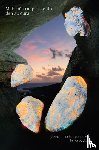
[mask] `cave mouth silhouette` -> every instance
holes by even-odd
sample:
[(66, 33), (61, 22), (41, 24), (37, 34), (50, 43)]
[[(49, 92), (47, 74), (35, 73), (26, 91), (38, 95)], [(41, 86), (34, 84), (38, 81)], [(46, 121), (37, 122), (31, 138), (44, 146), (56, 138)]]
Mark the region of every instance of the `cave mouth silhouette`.
[[(22, 129), (17, 114), (16, 116), (15, 108), (18, 102), (19, 102), (18, 93), (16, 93), (16, 89), (6, 89), (0, 89), (0, 92), (1, 100), (7, 100), (5, 103), (8, 104), (6, 108), (4, 112), (8, 113), (4, 116), (8, 115), (6, 118), (4, 117), (0, 124), (3, 122), (5, 126), (6, 127), (3, 127), (1, 125), (0, 134), (3, 132), (3, 136), (1, 136), (0, 135), (3, 146), (7, 145), (9, 150), (14, 149), (23, 148), (27, 150), (32, 147), (32, 148), (39, 143), (41, 145), (45, 144), (46, 143), (48, 144), (49, 140), (53, 145), (57, 144), (57, 148), (60, 144), (60, 146), (66, 145), (65, 146), (74, 148), (74, 146), (80, 149), (82, 145), (83, 150), (84, 148), (85, 150), (85, 145), (77, 144), (72, 144), (65, 140), (64, 141), (64, 136), (67, 135), (83, 135), (90, 134), (94, 142), (94, 143), (98, 142), (99, 124), (97, 120), (97, 114), (99, 114), (99, 108), (98, 110), (99, 103), (98, 99), (99, 95), (99, 77), (96, 77), (96, 71), (93, 71), (94, 75), (94, 76), (89, 77), (88, 74), (93, 75), (91, 71), (90, 70), (91, 66), (89, 61), (89, 66), (87, 61), (86, 61), (85, 65), (87, 66), (88, 71), (86, 74), (86, 67), (84, 75), (78, 66), (82, 67), (83, 69), (83, 64), (82, 66), (80, 65), (84, 63), (83, 62), (81, 58), (83, 57), (80, 57), (81, 60), (77, 66), (73, 68), (71, 75), (75, 74), (79, 74), (78, 73), (84, 77), (88, 85), (88, 97), (87, 102), (84, 113), (82, 115), (69, 129), (63, 132), (55, 134), (47, 133), (45, 134), (44, 132), (40, 134), (38, 135), (40, 136), (35, 135), (26, 129)], [(53, 96), (54, 97), (60, 88), (60, 84), (57, 84), (57, 86), (50, 87), (49, 88), (47, 92), (47, 89), (43, 87), (41, 92), (41, 88), (39, 89), (35, 89), (33, 93), (34, 97), (38, 97), (38, 91), (39, 91), (44, 95), (48, 95), (45, 97), (49, 100), (51, 95), (48, 91), (54, 91)], [(94, 16), (97, 10), (97, 13), (99, 9), (95, 9), (95, 5), (93, 4), (92, 0), (89, 1), (92, 2), (92, 8), (93, 8), (94, 6), (94, 12), (93, 9), (92, 10), (90, 15)], [(94, 18), (94, 17), (90, 19), (94, 22), (93, 23), (93, 24), (90, 23), (93, 30), (95, 26), (94, 25), (98, 26), (98, 20), (97, 18), (97, 23), (94, 23), (96, 21), (92, 19)], [(11, 108), (11, 112), (12, 111), (10, 115), (12, 116), (13, 113), (13, 117), (8, 118), (9, 114), (8, 107), (9, 105), (9, 108), (14, 107), (14, 114)], [(97, 37), (94, 37), (94, 42), (91, 42), (94, 46), (98, 40), (96, 38), (98, 37), (98, 31), (96, 35)], [(51, 137), (55, 136), (57, 135), (61, 138), (58, 140), (54, 139), (50, 141)], [(83, 45), (83, 42), (79, 41), (80, 42), (79, 47), (74, 50), (80, 49)], [(79, 52), (79, 55), (76, 50), (76, 53), (72, 53), (77, 56), (81, 56)], [(90, 59), (90, 55), (87, 55), (87, 60), (91, 60)], [(13, 104), (13, 98), (14, 100), (16, 99), (18, 101)], [(9, 124), (5, 121), (7, 118), (10, 123)], [(90, 12), (90, 8), (87, 5), (86, 9), (88, 8)], [(13, 129), (12, 124), (16, 126)], [(68, 74), (65, 78), (65, 80), (69, 74), (70, 76), (69, 72)], [(70, 61), (71, 65), (72, 67), (72, 61)], [(93, 51), (92, 56), (93, 55), (95, 51)], [(1, 113), (0, 113), (0, 115), (5, 115)], [(98, 17), (98, 13), (97, 14), (96, 16)], [(56, 90), (55, 92), (56, 88), (57, 87), (57, 92)], [(8, 99), (9, 99), (9, 103), (8, 103)], [(1, 129), (6, 128), (3, 130)], [(79, 40), (79, 35), (78, 38)], [(87, 43), (88, 45), (88, 40)], [(86, 51), (86, 46), (85, 49)], [(73, 56), (72, 59), (73, 61)], [(7, 96), (10, 95), (9, 97)], [(2, 108), (1, 111), (2, 113)], [(75, 72), (76, 69), (76, 73)]]

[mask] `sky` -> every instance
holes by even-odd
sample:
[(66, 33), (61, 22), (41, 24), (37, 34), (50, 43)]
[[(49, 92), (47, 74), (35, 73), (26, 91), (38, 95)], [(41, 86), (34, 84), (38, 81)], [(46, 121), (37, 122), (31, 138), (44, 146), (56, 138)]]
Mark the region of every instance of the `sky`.
[(31, 81), (35, 83), (50, 82), (61, 82), (63, 76), (70, 58), (71, 54), (74, 49), (74, 48), (76, 45), (75, 40), (67, 34), (67, 33), (64, 26), (64, 19), (62, 15), (56, 17), (47, 23), (41, 26), (35, 30), (29, 35), (24, 38), (21, 43), (19, 47), (19, 48), (16, 49), (16, 53), (20, 55), (27, 60), (28, 64), (33, 68), (33, 81)]

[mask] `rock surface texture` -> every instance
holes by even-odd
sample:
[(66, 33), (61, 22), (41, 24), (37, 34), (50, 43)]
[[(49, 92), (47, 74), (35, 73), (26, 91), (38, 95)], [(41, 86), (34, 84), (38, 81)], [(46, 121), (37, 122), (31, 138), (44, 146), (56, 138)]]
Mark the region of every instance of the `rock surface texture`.
[(51, 105), (48, 112), (45, 123), (46, 123), (46, 128), (50, 131), (52, 132), (59, 131), (63, 130), (70, 126), (81, 114), (83, 112), (84, 108), (87, 98), (87, 85), (83, 78), (79, 76), (74, 76), (67, 78), (67, 79), (64, 84), (62, 88), (56, 96)]
[(44, 105), (40, 100), (36, 99), (31, 96), (26, 96), (28, 97), (23, 98), (21, 102), (17, 105), (16, 110), (17, 114), (18, 114), (21, 121), (23, 125), (33, 132), (38, 133), (39, 131), (40, 126), (40, 122), (42, 114), (42, 111), (44, 107)]
[(18, 64), (20, 65), (17, 65), (11, 76), (11, 87), (15, 87), (22, 84), (32, 81), (33, 77), (33, 70), (30, 65)]

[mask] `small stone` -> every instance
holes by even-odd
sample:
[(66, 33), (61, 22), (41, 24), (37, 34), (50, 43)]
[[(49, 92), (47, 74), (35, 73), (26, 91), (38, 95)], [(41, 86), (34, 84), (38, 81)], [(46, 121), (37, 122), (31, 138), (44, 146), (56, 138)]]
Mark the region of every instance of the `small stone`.
[(33, 78), (33, 68), (32, 70), (31, 66), (22, 64), (18, 64), (13, 72), (11, 76), (11, 87), (15, 87), (24, 83), (30, 82)]
[(50, 107), (47, 115), (45, 119), (46, 128), (50, 131), (53, 132), (55, 132), (63, 130), (69, 127), (80, 115), (83, 112), (87, 98), (87, 85), (83, 78), (79, 76), (70, 76), (72, 77), (68, 77), (64, 84), (62, 88), (56, 96)]
[(17, 105), (16, 110), (17, 115), (18, 113), (19, 118), (23, 125), (33, 132), (38, 133), (39, 131), (40, 126), (40, 122), (42, 114), (43, 108), (44, 108), (44, 104), (38, 99), (31, 97), (33, 96), (28, 96), (24, 98), (23, 98), (21, 102)]

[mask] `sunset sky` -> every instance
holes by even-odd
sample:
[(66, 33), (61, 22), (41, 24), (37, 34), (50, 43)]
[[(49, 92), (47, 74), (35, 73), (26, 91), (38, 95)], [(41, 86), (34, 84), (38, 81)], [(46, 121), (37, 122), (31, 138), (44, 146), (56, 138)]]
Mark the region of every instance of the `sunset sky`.
[[(16, 50), (16, 54), (17, 53), (26, 59), (33, 69), (33, 82), (60, 82), (61, 80), (69, 60), (71, 53), (76, 45), (75, 40), (74, 41), (73, 37), (70, 37), (65, 30), (64, 23), (64, 19), (62, 15), (61, 15), (57, 17), (56, 17), (47, 23), (41, 26), (34, 31), (29, 35), (22, 40), (20, 47)], [(49, 49), (51, 48), (52, 50)]]

